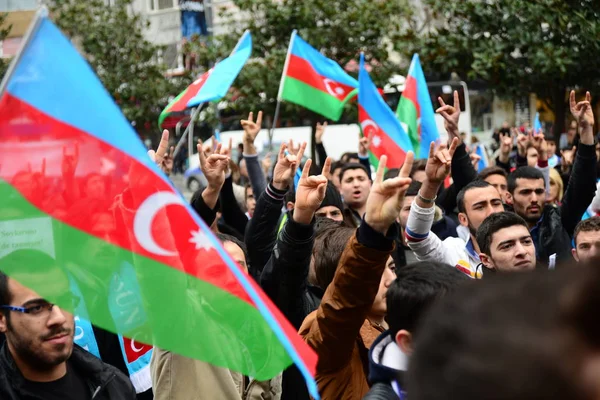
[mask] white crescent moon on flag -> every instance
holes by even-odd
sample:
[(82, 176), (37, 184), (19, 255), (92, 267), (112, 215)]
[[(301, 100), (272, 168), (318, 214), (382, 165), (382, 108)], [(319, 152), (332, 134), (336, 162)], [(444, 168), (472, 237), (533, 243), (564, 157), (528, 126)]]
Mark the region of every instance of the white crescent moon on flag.
[(149, 196), (140, 206), (134, 217), (134, 234), (139, 244), (147, 251), (154, 254), (164, 256), (172, 256), (178, 253), (162, 248), (157, 244), (152, 236), (151, 229), (152, 222), (155, 216), (160, 210), (166, 206), (174, 204), (185, 206), (183, 199), (173, 192), (162, 191)]
[(366, 129), (370, 126), (371, 126), (376, 130), (374, 131), (378, 131), (379, 129), (378, 125), (372, 120), (371, 119), (367, 119), (361, 122), (361, 126), (363, 133), (366, 137)]
[(143, 347), (137, 348), (135, 345), (135, 341), (132, 339), (131, 338), (130, 345), (131, 348), (134, 352), (139, 353), (142, 349), (143, 351)]
[(323, 82), (328, 92), (332, 95), (337, 97), (339, 95), (331, 88), (330, 84), (334, 82), (331, 79), (327, 78), (323, 80)]

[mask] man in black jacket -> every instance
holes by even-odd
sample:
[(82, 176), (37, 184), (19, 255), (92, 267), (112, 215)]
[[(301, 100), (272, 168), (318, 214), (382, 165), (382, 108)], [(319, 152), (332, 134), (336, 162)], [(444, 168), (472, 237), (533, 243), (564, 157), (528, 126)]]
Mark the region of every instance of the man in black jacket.
[[(45, 300), (36, 292), (18, 283), (19, 271), (14, 271), (12, 279), (0, 271), (0, 331), (6, 335), (6, 341), (0, 351), (0, 398), (4, 400), (38, 399), (43, 400), (80, 400), (84, 399), (105, 400), (135, 400), (136, 393), (129, 379), (116, 368), (108, 365), (73, 343), (74, 333), (74, 318), (72, 314)], [(40, 274), (39, 279), (48, 281), (50, 276), (54, 284), (48, 289), (57, 295), (53, 297), (62, 299), (61, 304), (71, 304), (75, 307), (78, 299), (70, 294), (68, 278), (64, 274), (63, 285), (56, 281), (62, 278), (59, 270), (46, 271), (51, 275)], [(27, 280), (37, 279), (29, 276)], [(39, 265), (37, 271), (43, 271)]]
[(364, 400), (391, 400), (406, 399), (404, 380), (404, 375), (407, 368), (408, 359), (413, 350), (413, 344), (419, 322), (433, 303), (452, 290), (461, 283), (470, 280), (466, 275), (449, 265), (437, 262), (417, 262), (396, 270), (396, 279), (389, 287), (386, 295), (388, 330), (379, 336), (373, 344), (369, 352), (369, 381), (372, 386)]
[(575, 104), (575, 95), (573, 90), (570, 95), (570, 104), (572, 114), (580, 126), (580, 142), (569, 182), (564, 195), (562, 203), (558, 208), (551, 205), (545, 205), (546, 192), (544, 178), (539, 170), (529, 167), (521, 167), (510, 174), (508, 181), (509, 198), (517, 214), (527, 221), (535, 244), (537, 260), (542, 263), (552, 266), (555, 261), (571, 260), (571, 241), (575, 228), (593, 199), (596, 188), (596, 165), (597, 161), (593, 130), (594, 118), (590, 103), (591, 97), (588, 91), (585, 101)]

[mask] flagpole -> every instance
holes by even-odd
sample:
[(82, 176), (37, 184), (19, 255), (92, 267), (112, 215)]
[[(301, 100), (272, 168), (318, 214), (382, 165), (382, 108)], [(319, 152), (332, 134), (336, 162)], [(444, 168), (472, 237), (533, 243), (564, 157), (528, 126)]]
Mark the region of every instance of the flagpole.
[(272, 121), (271, 126), (269, 133), (269, 148), (271, 151), (273, 150), (272, 145), (274, 131), (276, 126), (278, 122), (281, 102), (281, 98), (283, 90), (283, 85), (289, 64), (290, 57), (294, 40), (297, 34), (297, 30), (293, 30), (288, 48), (280, 82), (277, 98), (275, 113)]
[(48, 16), (48, 10), (46, 6), (42, 6), (37, 12), (34, 20), (23, 39), (23, 43), (17, 55), (13, 59), (8, 68), (0, 85), (0, 95), (3, 94), (10, 79), (21, 59), (30, 41), (34, 34), (38, 29), (42, 21), (42, 19)]
[[(178, 154), (185, 141), (186, 137), (188, 138), (188, 157), (193, 157), (193, 127), (194, 121), (197, 117), (204, 104), (201, 104), (196, 107), (192, 109), (192, 112), (190, 122), (179, 140), (175, 148), (174, 153), (174, 158)], [(188, 136), (188, 132), (189, 134), (191, 129), (192, 133)]]

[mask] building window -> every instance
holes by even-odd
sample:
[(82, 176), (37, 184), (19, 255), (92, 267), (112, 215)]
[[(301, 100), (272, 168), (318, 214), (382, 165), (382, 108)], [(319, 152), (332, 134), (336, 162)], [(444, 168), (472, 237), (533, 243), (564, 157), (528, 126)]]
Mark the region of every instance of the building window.
[(148, 6), (150, 11), (159, 11), (173, 9), (177, 7), (178, 0), (148, 0)]

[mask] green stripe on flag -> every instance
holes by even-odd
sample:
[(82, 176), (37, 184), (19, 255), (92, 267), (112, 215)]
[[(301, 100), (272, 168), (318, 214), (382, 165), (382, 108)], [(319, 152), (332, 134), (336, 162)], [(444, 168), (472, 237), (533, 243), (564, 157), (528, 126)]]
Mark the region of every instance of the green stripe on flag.
[(332, 95), (291, 77), (286, 77), (284, 81), (284, 85), (282, 93), (282, 99), (302, 106), (331, 120), (336, 121), (340, 118), (345, 103)]
[(163, 121), (170, 113), (170, 108), (186, 93), (188, 89), (187, 89), (182, 92), (169, 103), (163, 110), (159, 116), (158, 123), (159, 129), (161, 129)]
[[(293, 363), (280, 342), (254, 306), (213, 285), (166, 265), (115, 246), (54, 219), (31, 205), (14, 187), (0, 180), (0, 196), (3, 200), (0, 215), (0, 269), (49, 300), (70, 311), (72, 306), (60, 300), (74, 285), (78, 288), (72, 291), (82, 295), (87, 310), (77, 309), (76, 314), (91, 320), (102, 328), (172, 352), (231, 369), (264, 381), (273, 377)], [(37, 228), (10, 238), (5, 233), (34, 223)], [(74, 283), (69, 285), (67, 275)], [(89, 215), (91, 220), (98, 215)]]
[(398, 105), (396, 112), (397, 117), (403, 125), (403, 127), (407, 132), (411, 141), (415, 154), (415, 159), (420, 157), (419, 153), (420, 145), (417, 118), (417, 110), (412, 100), (402, 96)]

